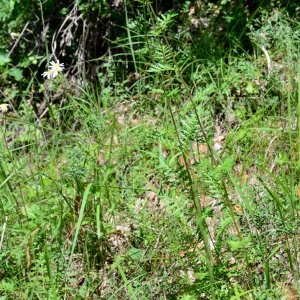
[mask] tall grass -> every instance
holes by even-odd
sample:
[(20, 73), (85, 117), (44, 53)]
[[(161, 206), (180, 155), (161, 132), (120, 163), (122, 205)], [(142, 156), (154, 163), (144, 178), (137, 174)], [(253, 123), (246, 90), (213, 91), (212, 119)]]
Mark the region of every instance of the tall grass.
[[(173, 24), (174, 14), (157, 16), (148, 2), (141, 2), (142, 8), (136, 22), (130, 19), (126, 8), (126, 27), (128, 38), (119, 41), (118, 47), (128, 50), (133, 60), (136, 82), (119, 82), (120, 70), (115, 66), (116, 57), (108, 57), (109, 72), (99, 73), (97, 81), (77, 87), (71, 86), (64, 73), (45, 85), (51, 91), (45, 95), (45, 115), (37, 121), (33, 108), (20, 106), (17, 117), (14, 112), (2, 115), (0, 182), (1, 235), (0, 260), (0, 299), (274, 299), (298, 293), (298, 227), (299, 185), (298, 181), (300, 90), (299, 80), (300, 64), (297, 72), (293, 66), (298, 40), (289, 35), (289, 57), (283, 61), (287, 66), (287, 89), (280, 70), (274, 69), (272, 75), (266, 72), (267, 63), (259, 45), (254, 45), (257, 56), (239, 52), (239, 44), (234, 44), (223, 59), (192, 60), (191, 48), (187, 42), (177, 43), (169, 30)], [(283, 55), (282, 48), (271, 48), (275, 57)], [(288, 23), (282, 22), (289, 33)], [(64, 102), (57, 101), (58, 97), (65, 98)]]

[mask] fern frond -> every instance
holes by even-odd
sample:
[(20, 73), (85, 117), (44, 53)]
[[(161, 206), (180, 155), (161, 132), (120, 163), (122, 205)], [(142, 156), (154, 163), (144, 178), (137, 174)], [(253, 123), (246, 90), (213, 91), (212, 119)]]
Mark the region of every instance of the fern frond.
[(170, 13), (168, 14), (163, 14), (159, 17), (157, 17), (155, 26), (154, 27), (149, 33), (155, 36), (159, 36), (170, 26), (173, 21), (173, 19), (178, 15), (174, 13)]
[(161, 73), (167, 71), (174, 71), (174, 67), (171, 66), (171, 65), (159, 63), (155, 63), (157, 64), (152, 64), (152, 68), (151, 66), (148, 70), (148, 72), (158, 73)]
[[(196, 115), (193, 111), (189, 113), (185, 108), (181, 113), (181, 120), (180, 137), (187, 148), (190, 142), (194, 142), (202, 143), (205, 141)], [(212, 123), (210, 112), (201, 105), (198, 105), (197, 110), (198, 115), (201, 120), (204, 131), (212, 134), (208, 134), (209, 137), (212, 137), (213, 129), (213, 121)]]

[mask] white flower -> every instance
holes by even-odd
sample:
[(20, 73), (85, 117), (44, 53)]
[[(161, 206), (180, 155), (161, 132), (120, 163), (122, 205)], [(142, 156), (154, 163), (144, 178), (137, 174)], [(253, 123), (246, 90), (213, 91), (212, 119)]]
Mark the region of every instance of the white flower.
[(2, 103), (4, 104), (0, 104), (0, 112), (6, 113), (4, 112), (6, 112), (10, 109), (11, 105), (9, 104), (8, 104)]
[(50, 62), (51, 66), (50, 65), (50, 70), (51, 68), (53, 72), (54, 70), (58, 73), (58, 72), (62, 72), (64, 68), (64, 64), (62, 63), (60, 64), (58, 59), (56, 64), (54, 61)]
[(43, 73), (42, 75), (43, 77), (47, 77), (49, 80), (53, 74), (53, 72), (50, 68), (49, 70)]
[(47, 77), (48, 79), (53, 78), (55, 78), (58, 74), (64, 70), (64, 65), (62, 62), (60, 65), (59, 61), (58, 59), (56, 64), (54, 61), (50, 62), (51, 65), (48, 71), (44, 72), (42, 75), (43, 77)]
[(60, 73), (61, 71), (60, 67), (55, 66), (55, 68), (54, 66), (51, 70), (53, 77), (54, 78), (58, 75), (59, 71)]

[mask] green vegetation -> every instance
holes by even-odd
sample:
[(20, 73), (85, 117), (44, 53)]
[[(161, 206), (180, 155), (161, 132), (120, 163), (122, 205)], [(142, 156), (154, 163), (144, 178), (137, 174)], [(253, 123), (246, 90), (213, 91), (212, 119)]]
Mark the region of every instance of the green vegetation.
[(298, 1), (169, 1), (111, 1), (95, 0), (59, 1), (3, 0), (0, 9), (0, 90), (1, 94), (0, 185), (0, 299), (178, 299), (183, 300), (214, 299), (295, 299), (299, 297), (299, 276), (300, 146), (300, 70), (299, 53), (300, 31)]

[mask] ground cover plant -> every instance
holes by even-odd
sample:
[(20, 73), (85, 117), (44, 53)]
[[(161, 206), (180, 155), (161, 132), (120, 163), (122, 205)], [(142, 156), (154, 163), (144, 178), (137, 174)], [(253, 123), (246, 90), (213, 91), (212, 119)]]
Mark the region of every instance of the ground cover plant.
[(0, 11), (1, 28), (0, 63), (1, 114), (0, 165), (0, 299), (297, 299), (299, 295), (299, 163), (300, 159), (299, 134), (300, 95), (299, 74), (299, 10), (296, 2), (267, 1), (263, 2), (233, 1), (173, 1), (168, 5), (158, 1), (96, 1), (55, 2), (4, 1), (4, 9)]

